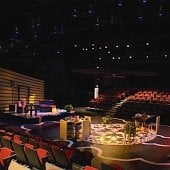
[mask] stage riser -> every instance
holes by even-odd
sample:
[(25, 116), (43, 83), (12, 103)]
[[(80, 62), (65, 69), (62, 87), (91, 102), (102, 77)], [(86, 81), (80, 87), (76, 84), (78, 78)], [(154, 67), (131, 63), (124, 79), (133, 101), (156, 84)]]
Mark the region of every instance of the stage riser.
[(26, 115), (21, 114), (23, 115), (18, 114), (4, 113), (0, 114), (0, 120), (4, 120), (6, 122), (10, 122), (18, 125), (27, 124), (36, 124), (47, 121), (59, 121), (59, 120), (69, 116), (72, 116), (72, 114), (65, 112), (57, 115), (51, 114), (53, 115), (46, 115), (42, 116), (44, 115), (33, 117), (29, 117), (31, 116), (24, 114)]

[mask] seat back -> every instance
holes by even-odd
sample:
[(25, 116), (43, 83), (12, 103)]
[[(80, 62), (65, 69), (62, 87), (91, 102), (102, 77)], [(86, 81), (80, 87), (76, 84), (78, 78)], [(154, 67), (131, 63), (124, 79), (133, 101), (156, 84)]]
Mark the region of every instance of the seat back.
[(56, 163), (59, 167), (69, 169), (71, 169), (71, 165), (70, 161), (67, 157), (63, 149), (58, 148), (53, 146), (51, 146), (53, 154), (55, 158)]
[(12, 137), (6, 135), (1, 137), (1, 142), (3, 147), (6, 147), (12, 150), (13, 150), (12, 144), (11, 141)]
[(24, 148), (25, 152), (28, 162), (31, 167), (34, 167), (38, 169), (43, 169), (42, 166), (42, 165), (38, 157), (38, 155), (36, 149), (35, 149), (32, 147), (34, 146), (30, 147), (31, 145), (29, 145), (25, 144)]
[(28, 164), (28, 162), (24, 149), (24, 144), (22, 144), (22, 141), (16, 140), (12, 140), (12, 145), (16, 155), (17, 160), (22, 163), (27, 164)]
[(14, 134), (13, 137), (14, 141), (16, 139), (17, 140), (21, 140), (21, 138), (19, 134)]
[(28, 161), (30, 166), (33, 167), (37, 168), (42, 170), (45, 169), (45, 165), (43, 159), (46, 158), (46, 157), (48, 153), (48, 151), (44, 149), (40, 148), (36, 149), (34, 149), (34, 146), (26, 143), (24, 147), (27, 158)]
[(27, 143), (28, 141), (28, 137), (27, 137), (23, 135), (22, 136), (21, 134), (20, 139), (23, 143)]
[(0, 138), (6, 134), (6, 131), (4, 129), (0, 129)]
[(14, 155), (15, 156), (13, 151), (10, 149), (5, 147), (1, 147), (3, 148), (0, 148), (0, 169), (5, 170), (7, 170), (11, 160), (12, 160), (13, 157), (14, 159)]
[(39, 144), (37, 140), (35, 139), (37, 138), (29, 138), (29, 143), (35, 147), (35, 148), (39, 148)]
[(50, 144), (47, 142), (41, 141), (39, 144), (40, 148), (42, 148), (48, 151), (49, 154), (51, 154), (51, 156), (47, 158), (48, 161), (52, 163), (55, 163), (55, 159), (52, 151), (51, 148)]

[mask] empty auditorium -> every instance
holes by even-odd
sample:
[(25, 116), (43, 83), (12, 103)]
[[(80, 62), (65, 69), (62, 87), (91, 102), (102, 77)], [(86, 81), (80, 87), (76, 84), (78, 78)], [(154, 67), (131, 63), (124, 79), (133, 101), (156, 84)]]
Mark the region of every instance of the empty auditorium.
[(170, 42), (170, 0), (86, 0), (82, 1), (76, 0), (1, 0), (0, 5), (0, 106), (0, 170), (170, 170)]

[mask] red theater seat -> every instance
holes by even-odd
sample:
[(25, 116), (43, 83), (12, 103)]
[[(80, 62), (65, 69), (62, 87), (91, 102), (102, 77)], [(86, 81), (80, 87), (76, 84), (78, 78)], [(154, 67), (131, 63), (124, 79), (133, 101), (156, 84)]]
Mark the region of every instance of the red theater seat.
[(34, 146), (30, 144), (25, 144), (25, 153), (30, 166), (38, 169), (45, 169), (45, 164), (44, 160), (49, 156), (48, 153), (48, 151), (44, 149), (40, 148), (36, 149), (34, 149)]
[(14, 152), (10, 149), (5, 147), (1, 147), (3, 148), (0, 148), (0, 169), (5, 170), (7, 170), (11, 160), (15, 157)]
[(84, 170), (99, 170), (95, 168), (90, 166), (86, 166), (85, 165)]
[(24, 148), (24, 145), (21, 140), (15, 139), (16, 140), (12, 140), (13, 149), (14, 149), (16, 156), (17, 161), (22, 163), (23, 164), (29, 165), (28, 164), (28, 163)]
[(12, 143), (11, 144), (12, 137), (6, 135), (1, 137), (1, 142), (3, 147), (6, 147), (12, 150), (13, 150)]

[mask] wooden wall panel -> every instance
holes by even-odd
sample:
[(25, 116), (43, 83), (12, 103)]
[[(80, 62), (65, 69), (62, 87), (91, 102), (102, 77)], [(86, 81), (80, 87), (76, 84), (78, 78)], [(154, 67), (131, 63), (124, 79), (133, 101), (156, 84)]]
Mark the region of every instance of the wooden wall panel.
[(9, 104), (13, 104), (17, 103), (18, 99), (23, 100), (24, 100), (28, 103), (33, 102), (31, 103), (36, 103), (40, 100), (44, 100), (45, 81), (28, 76), (12, 71), (6, 69), (0, 68), (0, 111), (8, 111), (9, 105)]

